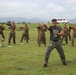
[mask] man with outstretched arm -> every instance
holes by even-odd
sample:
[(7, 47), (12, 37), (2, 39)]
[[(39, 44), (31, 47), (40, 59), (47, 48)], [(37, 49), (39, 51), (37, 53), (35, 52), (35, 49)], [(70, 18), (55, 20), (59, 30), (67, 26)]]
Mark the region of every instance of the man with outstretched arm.
[(21, 41), (20, 42), (22, 43), (24, 38), (25, 40), (26, 38), (26, 42), (29, 43), (29, 27), (28, 27), (26, 23), (24, 27), (19, 27), (25, 31), (22, 33)]
[(10, 31), (8, 41), (8, 45), (10, 45), (11, 41), (12, 37), (13, 39), (13, 43), (16, 44), (16, 39), (15, 32), (16, 26), (14, 22), (15, 21), (11, 21), (11, 24), (9, 26)]
[(63, 64), (63, 65), (67, 65), (66, 62), (64, 52), (62, 46), (61, 39), (60, 41), (60, 36), (63, 36), (64, 34), (64, 32), (63, 32), (61, 27), (59, 26), (57, 26), (57, 20), (56, 19), (52, 19), (52, 26), (48, 27), (48, 29), (50, 32), (50, 44), (47, 48), (46, 55), (45, 53), (45, 58), (43, 67), (47, 67), (48, 61), (51, 51), (55, 48), (56, 48), (60, 56), (61, 60)]

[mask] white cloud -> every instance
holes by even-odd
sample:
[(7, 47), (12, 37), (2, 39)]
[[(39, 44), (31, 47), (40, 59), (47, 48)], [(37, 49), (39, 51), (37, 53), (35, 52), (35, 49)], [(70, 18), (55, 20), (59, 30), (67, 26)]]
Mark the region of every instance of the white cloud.
[(68, 3), (76, 5), (76, 0), (67, 0)]
[(68, 17), (74, 18), (76, 15), (75, 11), (76, 13), (76, 0), (0, 0), (0, 17), (19, 17), (34, 18), (43, 18), (43, 19), (58, 18), (59, 17), (60, 18), (64, 17), (65, 18), (70, 18)]
[(50, 3), (50, 4), (46, 6), (46, 9), (51, 11), (52, 12), (57, 13), (61, 13), (65, 12), (65, 8), (61, 6), (57, 5), (53, 3)]
[(68, 5), (67, 9), (67, 13), (65, 15), (69, 18), (76, 18), (76, 0), (67, 0), (67, 7)]
[(36, 13), (35, 12), (37, 9), (37, 5), (35, 4), (31, 4), (18, 2), (18, 3), (11, 2), (9, 3), (4, 3), (1, 5), (0, 6), (0, 10), (1, 8), (0, 12), (0, 14), (1, 12), (0, 17), (4, 16), (7, 17), (11, 16), (14, 17), (18, 17), (18, 16), (22, 17), (26, 17), (27, 15), (28, 18), (33, 17), (34, 14), (32, 13)]

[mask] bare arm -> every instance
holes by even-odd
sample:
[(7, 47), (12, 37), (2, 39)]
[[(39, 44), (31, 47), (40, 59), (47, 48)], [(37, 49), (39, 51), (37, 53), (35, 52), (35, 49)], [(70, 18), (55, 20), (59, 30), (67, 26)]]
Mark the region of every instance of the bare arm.
[(57, 34), (60, 36), (64, 36), (64, 31), (63, 30), (59, 33)]
[(47, 29), (50, 30), (50, 26), (47, 26)]

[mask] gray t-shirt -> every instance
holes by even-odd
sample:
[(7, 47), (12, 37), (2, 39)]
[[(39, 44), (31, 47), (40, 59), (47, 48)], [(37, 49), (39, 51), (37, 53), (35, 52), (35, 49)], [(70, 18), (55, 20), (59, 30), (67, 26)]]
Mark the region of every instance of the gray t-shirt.
[(50, 32), (50, 40), (54, 41), (58, 41), (60, 38), (61, 37), (57, 34), (60, 33), (62, 30), (63, 29), (59, 26), (53, 27), (55, 26), (50, 26), (49, 30)]

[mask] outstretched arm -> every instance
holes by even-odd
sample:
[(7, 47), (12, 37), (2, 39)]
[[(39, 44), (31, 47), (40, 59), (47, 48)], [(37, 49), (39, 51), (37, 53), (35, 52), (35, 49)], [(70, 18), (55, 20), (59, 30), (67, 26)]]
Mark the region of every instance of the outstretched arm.
[(50, 30), (50, 26), (47, 26), (47, 29)]
[(64, 31), (63, 30), (59, 33), (57, 34), (60, 36), (64, 36)]

